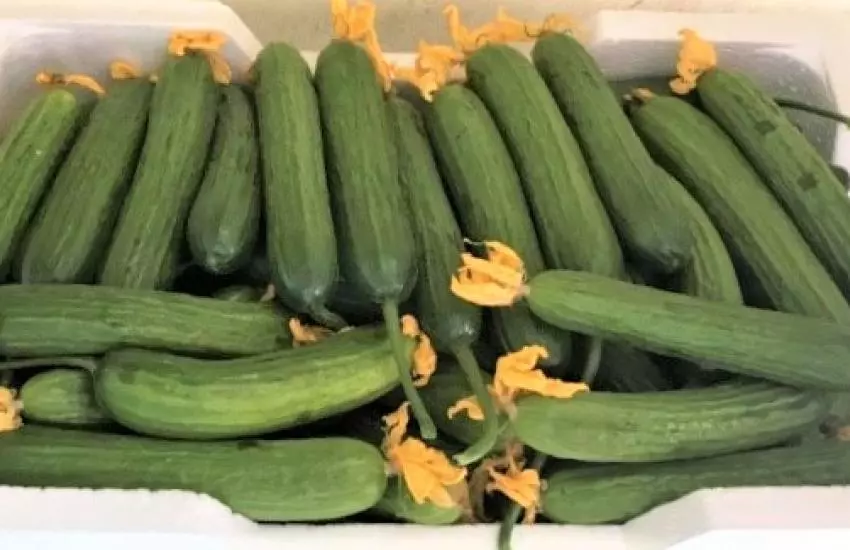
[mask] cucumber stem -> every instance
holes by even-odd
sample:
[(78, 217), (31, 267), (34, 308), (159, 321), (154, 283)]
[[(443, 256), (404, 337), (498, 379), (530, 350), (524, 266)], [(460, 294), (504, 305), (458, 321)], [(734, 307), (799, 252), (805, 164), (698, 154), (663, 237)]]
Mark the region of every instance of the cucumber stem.
[(337, 331), (341, 330), (349, 325), (341, 316), (331, 311), (325, 305), (316, 305), (308, 309), (308, 314), (318, 323), (332, 330)]
[(588, 345), (588, 351), (583, 371), (582, 378), (583, 381), (594, 380), (599, 369), (603, 353), (603, 340), (600, 338), (590, 338)]
[(774, 98), (775, 103), (781, 107), (805, 112), (839, 122), (850, 127), (850, 116), (845, 115), (828, 109), (807, 104), (796, 100), (784, 98)]
[(487, 455), (496, 445), (499, 434), (498, 412), (495, 407), (492, 397), (489, 393), (481, 375), (477, 360), (468, 345), (462, 345), (451, 348), (471, 388), (476, 399), (480, 405), (484, 414), (484, 430), (479, 439), (462, 452), (454, 455), (454, 460), (461, 466), (466, 466), (478, 461)]
[(49, 367), (67, 367), (80, 368), (92, 372), (97, 368), (98, 361), (95, 358), (82, 356), (58, 356), (56, 357), (48, 357), (16, 360), (3, 362), (0, 362), (0, 371), (5, 371), (18, 370), (30, 368)]
[(410, 404), (411, 411), (418, 424), (422, 438), (428, 440), (437, 439), (437, 429), (414, 385), (411, 373), (412, 356), (406, 352), (407, 348), (404, 335), (401, 330), (398, 305), (394, 300), (384, 302), (381, 306), (385, 325), (398, 369), (400, 382), (406, 398)]

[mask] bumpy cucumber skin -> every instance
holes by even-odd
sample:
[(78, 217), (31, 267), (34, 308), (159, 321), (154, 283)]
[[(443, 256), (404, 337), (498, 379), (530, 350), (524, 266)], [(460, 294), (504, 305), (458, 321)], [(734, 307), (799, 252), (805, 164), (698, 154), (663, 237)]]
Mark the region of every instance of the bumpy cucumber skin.
[(694, 458), (757, 448), (786, 441), (817, 425), (826, 415), (830, 403), (822, 393), (801, 391), (763, 382), (744, 382), (699, 389), (659, 393), (627, 394), (592, 392), (566, 400), (538, 397), (525, 398), (518, 402), (512, 429), (522, 442), (539, 451), (558, 458), (597, 462), (648, 462)]
[(211, 273), (223, 275), (231, 273), (244, 266), (250, 258), (258, 235), (261, 198), (258, 177), (258, 145), (254, 110), (247, 92), (237, 85), (223, 87), (217, 111), (217, 120), (210, 156), (203, 179), (189, 214), (187, 229), (187, 239), (191, 253), (196, 262)]
[(29, 104), (10, 129), (0, 145), (0, 248), (0, 282), (6, 277), (13, 257), (27, 228), (28, 223), (64, 154), (76, 135), (79, 126), (88, 110), (88, 102), (80, 99), (68, 90), (54, 89), (42, 94)]
[(386, 487), (383, 458), (375, 447), (353, 439), (332, 438), (274, 441), (245, 441), (208, 443), (161, 441), (155, 439), (26, 426), (20, 430), (0, 436), (0, 483), (29, 487), (53, 487), (170, 490), (184, 490), (207, 494), (217, 499), (237, 513), (256, 521), (283, 522), (333, 520), (369, 509), (382, 497)]
[(309, 67), (296, 48), (283, 43), (267, 45), (260, 53), (254, 66), (257, 104), (260, 127), (265, 191), (267, 243), (272, 279), (284, 303), (298, 312), (312, 314), (324, 309), (338, 276), (337, 251), (323, 148), (321, 121), (317, 97)]
[(174, 276), (171, 259), (174, 249), (185, 236), (185, 224), (192, 202), (202, 178), (215, 123), (218, 90), (207, 57), (190, 53), (183, 57), (169, 57), (154, 88), (148, 125), (141, 156), (132, 186), (122, 208), (100, 277), (100, 284), (141, 289), (166, 289)]
[(440, 507), (428, 502), (418, 505), (414, 500), (401, 477), (396, 476), (389, 480), (385, 494), (375, 507), (376, 512), (410, 523), (421, 525), (450, 525), (459, 521), (462, 513), (460, 507)]
[(732, 257), (744, 261), (777, 310), (833, 320), (843, 324), (850, 324), (850, 308), (839, 290), (783, 209), (739, 150), (723, 130), (706, 115), (684, 102), (674, 98), (655, 96), (631, 108), (631, 118), (636, 129), (657, 161), (684, 185), (705, 210), (721, 234)]
[[(204, 360), (141, 350), (120, 350), (106, 355), (95, 377), (95, 390), (99, 402), (115, 420), (139, 433), (173, 439), (217, 439), (258, 435), (304, 424), (350, 410), (375, 400), (398, 385), (398, 374), (388, 340), (383, 330), (360, 328), (336, 335), (320, 344), (227, 361)], [(408, 350), (412, 352), (412, 340)]]
[(633, 518), (656, 506), (703, 488), (769, 486), (798, 486), (845, 485), (850, 483), (850, 444), (839, 442), (823, 442), (791, 447), (754, 451), (704, 459), (653, 464), (617, 465), (603, 465), (577, 468), (571, 465), (558, 470), (547, 477), (547, 488), (542, 494), (543, 514), (554, 522), (585, 525), (623, 522)]
[[(543, 79), (529, 60), (513, 47), (500, 44), (484, 46), (470, 56), (466, 63), (467, 83), (487, 107), (500, 130), (518, 172), (537, 227), (537, 234), (547, 267), (584, 270), (620, 278), (623, 273), (623, 260), (617, 236), (596, 189), (579, 145), (561, 114)], [(641, 214), (644, 225), (655, 216), (651, 210)], [(615, 161), (608, 150), (608, 166), (612, 168)], [(594, 107), (595, 113), (602, 107)]]
[(839, 391), (850, 388), (850, 328), (826, 320), (705, 300), (623, 282), (587, 273), (553, 270), (538, 275), (529, 282), (530, 291), (526, 299), (532, 311), (543, 320), (568, 330), (624, 342), (639, 348), (665, 355), (719, 364), (727, 371), (763, 378), (796, 387)]
[[(519, 177), (497, 127), (481, 100), (470, 90), (458, 84), (450, 84), (438, 91), (425, 116), (426, 125), (439, 166), (465, 236), (479, 241), (496, 240), (505, 243), (521, 256), (529, 275), (541, 272), (545, 266), (530, 212), (527, 208)], [(568, 361), (571, 345), (570, 334), (547, 326), (532, 315), (524, 304), (518, 303), (512, 307), (493, 310), (493, 322), (499, 346), (506, 351), (533, 344), (543, 345), (549, 351), (549, 358), (544, 364), (552, 366), (564, 364)]]
[[(582, 150), (594, 179), (587, 178), (589, 187), (594, 183), (612, 221), (630, 256), (638, 259), (659, 273), (675, 273), (688, 263), (692, 241), (685, 216), (674, 200), (657, 183), (659, 176), (654, 162), (634, 130), (596, 62), (577, 39), (567, 34), (548, 33), (536, 40), (532, 53), (533, 62), (581, 146), (574, 146), (580, 157)], [(599, 254), (599, 241), (588, 240), (587, 230), (582, 234), (574, 230), (569, 234), (582, 235), (574, 240), (582, 245), (585, 255), (592, 259)], [(586, 269), (585, 265), (553, 265), (561, 268)], [(527, 128), (530, 135), (539, 131), (535, 125)], [(582, 204), (580, 211), (584, 213), (587, 207)]]
[(846, 297), (850, 299), (850, 207), (844, 187), (833, 172), (830, 166), (773, 100), (746, 75), (717, 68), (708, 72), (699, 79), (697, 89), (703, 107), (737, 144), (787, 211), (806, 240)]
[(53, 369), (33, 376), (21, 388), (20, 398), (24, 405), (24, 416), (26, 420), (59, 426), (96, 427), (111, 424), (111, 420), (98, 405), (95, 399), (91, 373), (82, 370), (68, 369)]
[(268, 352), (289, 346), (291, 341), (285, 312), (278, 313), (268, 305), (232, 302), (166, 292), (123, 289), (101, 286), (53, 285), (0, 285), (0, 354), (12, 357), (40, 357), (60, 355), (94, 355), (122, 347), (133, 346), (193, 354), (228, 355), (249, 355)]
[(107, 94), (96, 103), (87, 122), (62, 165), (30, 229), (22, 255), (20, 280), (25, 283), (88, 283), (95, 277), (104, 249), (108, 245), (118, 212), (133, 178), (147, 123), (153, 85), (144, 78), (115, 82), (109, 86)]
[(315, 71), (315, 84), (318, 93), (334, 219), (337, 233), (341, 274), (356, 291), (379, 303), (391, 300), (399, 303), (409, 295), (415, 283), (417, 250), (398, 176), (398, 170), (388, 109), (370, 57), (362, 47), (346, 40), (334, 40), (320, 52)]
[(451, 292), (449, 283), (460, 265), (460, 254), (464, 249), (463, 238), (443, 186), (428, 140), (421, 117), (411, 104), (399, 98), (391, 98), (389, 102), (393, 116), (399, 168), (399, 179), (405, 192), (419, 251), (418, 278), (413, 297), (418, 320), (438, 350), (449, 351), (456, 346), (468, 346), (478, 338), (481, 328), (481, 312), (479, 308), (460, 299)]

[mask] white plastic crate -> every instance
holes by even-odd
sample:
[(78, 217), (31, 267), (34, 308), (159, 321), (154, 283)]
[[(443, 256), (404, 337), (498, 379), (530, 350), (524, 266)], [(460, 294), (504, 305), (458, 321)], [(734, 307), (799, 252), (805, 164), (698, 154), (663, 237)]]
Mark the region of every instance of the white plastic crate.
[[(406, 550), (495, 549), (495, 525), (433, 528), (402, 525), (258, 526), (236, 515), (210, 497), (183, 492), (0, 488), (0, 549), (148, 549), (152, 548), (261, 550), (402, 547)], [(126, 3), (107, 0), (52, 0), (19, 2), (0, 0), (0, 134), (34, 90), (33, 74), (42, 69), (79, 72), (102, 76), (109, 62), (120, 57), (152, 71), (163, 57), (167, 36), (174, 29), (213, 29), (225, 33), (230, 39), (224, 51), (236, 74), (244, 74), (262, 44), (230, 9), (213, 1), (148, 0)], [(719, 46), (722, 64), (744, 68), (777, 94), (794, 96), (803, 93), (831, 102), (841, 111), (850, 112), (850, 68), (845, 59), (850, 50), (850, 22), (835, 18), (621, 12), (602, 12), (586, 22), (590, 47), (611, 79), (668, 73), (674, 62), (679, 28), (693, 27)], [(593, 550), (650, 550), (666, 548), (793, 548), (842, 549), (850, 548), (850, 488), (762, 488), (701, 491), (654, 510), (623, 526), (595, 527), (539, 525), (516, 528), (514, 543), (515, 550), (568, 547)], [(850, 169), (850, 136), (846, 129), (822, 125), (806, 126), (825, 151), (832, 150), (836, 161)], [(324, 1), (315, 3), (315, 11), (328, 9)], [(288, 28), (281, 28), (279, 39), (288, 39)], [(299, 24), (297, 19), (289, 21), (290, 30)], [(442, 24), (432, 19), (421, 24)], [(304, 52), (311, 60), (316, 52)]]

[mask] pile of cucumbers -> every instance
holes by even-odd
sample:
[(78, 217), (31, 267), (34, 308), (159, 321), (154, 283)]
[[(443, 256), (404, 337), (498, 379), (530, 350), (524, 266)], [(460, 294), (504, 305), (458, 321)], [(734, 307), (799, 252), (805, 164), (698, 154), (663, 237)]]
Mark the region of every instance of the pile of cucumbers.
[[(40, 91), (0, 142), (0, 384), (16, 391), (24, 426), (0, 434), (0, 486), (178, 489), (207, 493), (246, 517), (262, 522), (361, 520), (445, 524), (471, 521), (464, 509), (417, 503), (381, 453), (382, 417), (408, 400), (418, 423), (411, 433), (473, 470), (481, 460), (502, 454), (512, 440), (550, 459), (542, 473), (541, 515), (552, 522), (584, 524), (619, 523), (701, 487), (850, 484), (850, 444), (841, 440), (850, 416), (850, 198), (832, 169), (774, 102), (746, 76), (717, 66), (703, 75), (689, 98), (638, 90), (619, 98), (588, 51), (569, 34), (545, 33), (536, 40), (530, 59), (509, 45), (487, 44), (466, 58), (464, 80), (448, 82), (427, 102), (405, 82), (384, 90), (369, 53), (359, 44), (336, 38), (321, 53), (313, 72), (297, 50), (284, 42), (266, 45), (254, 62), (249, 83), (220, 84), (204, 53), (168, 54), (155, 80), (142, 76), (109, 82), (103, 94), (57, 85)], [(549, 352), (541, 366), (548, 377), (587, 382), (592, 390), (567, 400), (524, 394), (509, 415), (483, 400), (484, 422), (446, 409), (490, 383), (497, 356), (540, 344)], [(525, 296), (510, 307), (483, 308), (462, 300), (449, 290), (464, 251), (483, 257), (494, 240), (520, 255), (527, 278)], [(400, 318), (412, 314), (439, 354), (436, 373), (423, 387), (410, 377), (417, 340), (402, 332)], [(316, 343), (292, 342), (296, 326), (323, 326), (330, 335)], [(491, 516), (505, 504), (495, 495), (484, 503)]]

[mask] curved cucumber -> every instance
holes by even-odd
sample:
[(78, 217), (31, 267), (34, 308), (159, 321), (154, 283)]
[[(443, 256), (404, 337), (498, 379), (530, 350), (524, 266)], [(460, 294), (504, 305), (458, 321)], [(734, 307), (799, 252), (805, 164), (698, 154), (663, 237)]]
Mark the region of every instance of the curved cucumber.
[[(358, 328), (334, 336), (318, 344), (267, 354), (225, 361), (204, 360), (141, 350), (120, 350), (106, 354), (95, 376), (95, 390), (99, 402), (116, 421), (140, 433), (167, 438), (200, 440), (239, 437), (268, 433), (304, 424), (353, 409), (376, 399), (398, 385), (398, 374), (388, 340), (382, 329)], [(412, 352), (412, 340), (406, 350)]]
[(0, 483), (28, 487), (60, 487), (104, 489), (184, 490), (206, 494), (220, 501), (234, 512), (256, 521), (280, 522), (323, 521), (345, 517), (371, 508), (383, 495), (386, 485), (383, 457), (375, 447), (354, 439), (336, 438), (272, 441), (249, 441), (208, 443), (159, 441), (154, 439), (25, 426), (18, 431), (0, 435)]
[(111, 420), (96, 403), (91, 374), (83, 370), (63, 369), (53, 369), (33, 376), (21, 388), (20, 398), (24, 406), (23, 414), (27, 420), (59, 426), (79, 426), (94, 427), (111, 424)]

